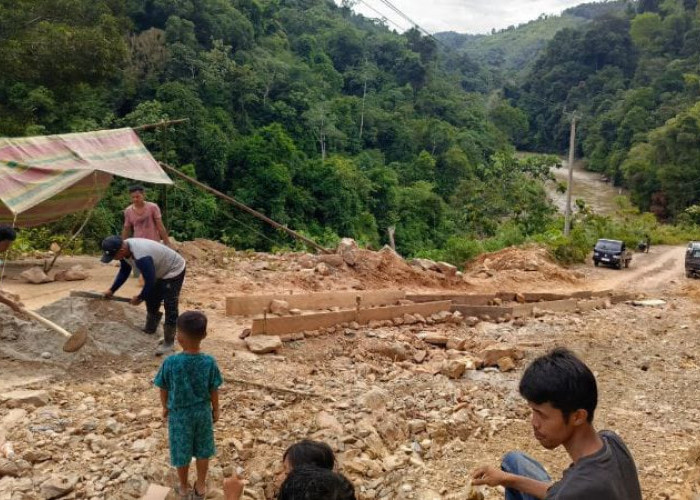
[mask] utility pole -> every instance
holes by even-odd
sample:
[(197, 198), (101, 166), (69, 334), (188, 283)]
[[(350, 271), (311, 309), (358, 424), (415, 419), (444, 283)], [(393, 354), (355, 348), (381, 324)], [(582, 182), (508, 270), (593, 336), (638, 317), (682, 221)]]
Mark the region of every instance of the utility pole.
[(568, 181), (566, 197), (565, 218), (564, 235), (569, 237), (571, 225), (572, 211), (571, 202), (573, 183), (573, 174), (574, 158), (575, 142), (576, 124), (577, 116), (573, 112), (571, 122), (569, 151), (568, 168), (569, 166), (568, 176)]

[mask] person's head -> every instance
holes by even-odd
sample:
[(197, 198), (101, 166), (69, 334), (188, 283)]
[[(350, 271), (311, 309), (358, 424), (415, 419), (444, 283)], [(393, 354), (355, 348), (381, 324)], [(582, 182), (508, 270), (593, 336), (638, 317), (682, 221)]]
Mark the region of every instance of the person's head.
[(114, 235), (106, 238), (102, 241), (101, 246), (103, 253), (101, 260), (104, 263), (108, 263), (115, 259), (117, 260), (121, 260), (130, 256), (130, 252), (127, 244), (119, 235)]
[(9, 249), (12, 244), (16, 238), (16, 232), (11, 226), (5, 225), (0, 225), (0, 252), (4, 252)]
[(335, 466), (335, 457), (333, 452), (329, 445), (322, 442), (305, 439), (293, 444), (287, 448), (283, 455), (284, 472), (288, 474), (297, 467), (306, 466), (312, 466), (332, 470)]
[(133, 185), (129, 187), (129, 192), (132, 203), (136, 205), (141, 205), (145, 200), (145, 190), (144, 186), (140, 185)]
[(189, 346), (198, 346), (201, 341), (206, 337), (208, 320), (205, 314), (200, 311), (186, 311), (178, 316), (176, 325), (178, 342), (184, 347)]
[(519, 385), (520, 394), (527, 400), (532, 410), (532, 424), (536, 439), (547, 449), (553, 449), (569, 440), (576, 430), (592, 424), (597, 403), (597, 385), (593, 373), (576, 355), (567, 349), (557, 348), (534, 360), (525, 371)]
[(355, 493), (353, 484), (344, 476), (331, 470), (310, 466), (301, 466), (293, 470), (284, 481), (277, 496), (277, 500), (355, 500)]

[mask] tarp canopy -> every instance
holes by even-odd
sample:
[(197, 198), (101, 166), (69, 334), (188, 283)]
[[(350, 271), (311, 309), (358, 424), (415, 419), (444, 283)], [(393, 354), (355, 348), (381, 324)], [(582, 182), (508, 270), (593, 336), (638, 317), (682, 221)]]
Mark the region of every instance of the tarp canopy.
[(172, 182), (146, 148), (131, 128), (59, 135), (15, 138), (0, 138), (0, 223), (13, 223), (18, 227), (31, 227), (58, 220), (68, 214), (92, 208), (101, 198), (114, 175), (147, 183), (168, 184)]

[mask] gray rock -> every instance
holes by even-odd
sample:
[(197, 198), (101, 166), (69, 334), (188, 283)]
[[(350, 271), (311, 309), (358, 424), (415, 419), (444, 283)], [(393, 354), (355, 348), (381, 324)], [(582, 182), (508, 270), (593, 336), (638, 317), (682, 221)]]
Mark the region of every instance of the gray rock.
[(264, 354), (278, 351), (282, 346), (282, 342), (279, 336), (259, 335), (246, 337), (245, 341), (250, 351), (256, 354)]

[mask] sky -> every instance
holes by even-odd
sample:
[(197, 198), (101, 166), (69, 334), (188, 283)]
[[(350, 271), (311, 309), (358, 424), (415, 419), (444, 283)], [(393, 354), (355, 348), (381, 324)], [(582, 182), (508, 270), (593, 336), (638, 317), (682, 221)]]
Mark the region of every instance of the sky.
[[(500, 29), (526, 22), (537, 18), (541, 14), (559, 14), (565, 9), (591, 0), (389, 0), (395, 7), (416, 23), (431, 33), (450, 31), (473, 34), (490, 32), (492, 28)], [(387, 24), (389, 28), (404, 31), (412, 25), (380, 0), (356, 0), (355, 11), (371, 18), (388, 18)]]

